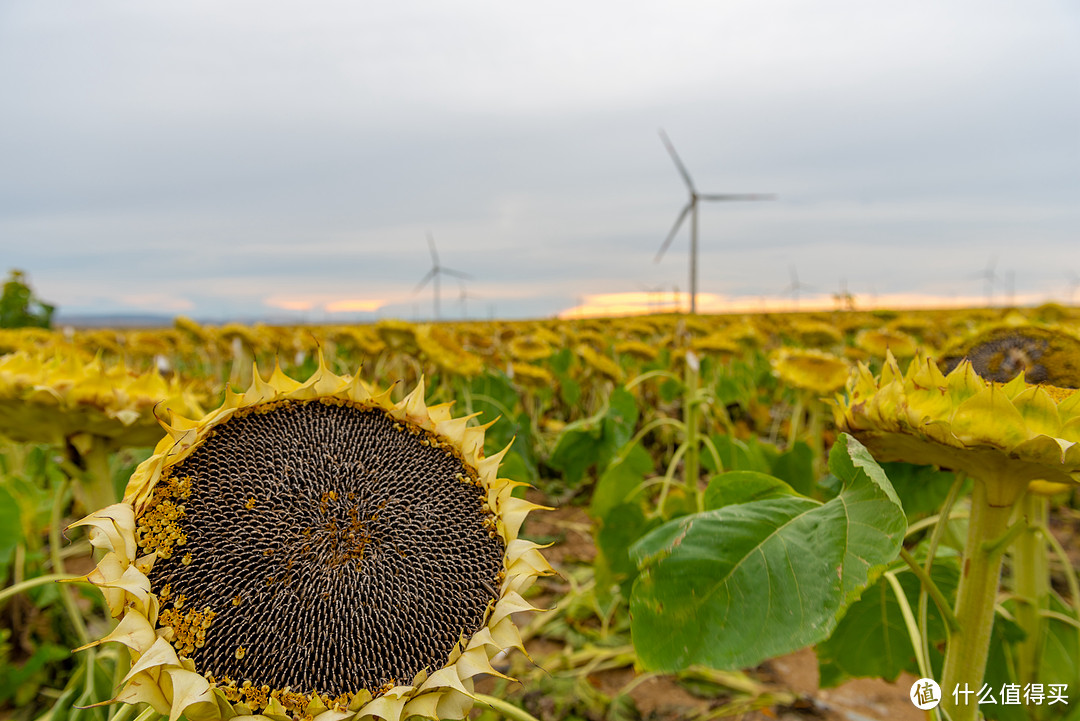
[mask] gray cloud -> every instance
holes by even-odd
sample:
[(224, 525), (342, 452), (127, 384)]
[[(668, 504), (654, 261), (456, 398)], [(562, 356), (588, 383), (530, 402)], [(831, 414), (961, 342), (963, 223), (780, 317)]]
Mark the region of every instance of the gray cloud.
[[(685, 233), (658, 266), (651, 261), (687, 195), (655, 132), (665, 126), (702, 191), (776, 192), (779, 202), (702, 207), (702, 290), (733, 295), (776, 295), (788, 284), (791, 264), (805, 281), (831, 293), (843, 277), (856, 293), (982, 294), (974, 274), (996, 256), (999, 271), (1014, 270), (1018, 291), (1062, 296), (1069, 271), (1080, 271), (1074, 236), (1080, 214), (1080, 97), (1074, 92), (1080, 64), (1076, 13), (1060, 3), (908, 3), (896, 7), (847, 2), (678, 3), (662, 11), (655, 3), (551, 3), (535, 8), (496, 2), (412, 2), (377, 8), (341, 1), (299, 11), (287, 3), (35, 3), (23, 0), (0, 10), (0, 90), (11, 102), (0, 139), (0, 231), (6, 264), (27, 269), (42, 294), (72, 311), (152, 310), (155, 303), (205, 317), (269, 312), (265, 298), (289, 294), (384, 298), (387, 312), (425, 313), (431, 297), (410, 292), (430, 264), (423, 235), (434, 232), (445, 264), (474, 274), (468, 291), (507, 315), (550, 315), (588, 294), (687, 285)], [(446, 283), (448, 309), (460, 291)]]

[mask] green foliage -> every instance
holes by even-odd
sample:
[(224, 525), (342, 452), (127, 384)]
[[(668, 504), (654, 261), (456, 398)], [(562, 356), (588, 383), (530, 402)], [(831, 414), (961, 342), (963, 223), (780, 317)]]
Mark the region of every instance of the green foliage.
[(485, 432), (485, 454), (491, 455), (510, 445), (510, 450), (504, 458), (499, 473), (504, 477), (534, 484), (537, 480), (537, 463), (530, 419), (524, 412), (518, 410), (520, 399), (517, 391), (502, 372), (488, 370), (470, 381), (471, 412), (481, 412), (480, 421), (485, 422), (500, 419)]
[(613, 507), (623, 503), (634, 495), (638, 491), (646, 476), (653, 471), (653, 460), (643, 446), (636, 444), (624, 454), (613, 459), (601, 476), (595, 488), (590, 502), (589, 513), (594, 519), (604, 519)]
[(705, 469), (715, 473), (723, 471), (744, 470), (771, 473), (779, 455), (776, 448), (755, 438), (751, 438), (745, 441), (726, 434), (714, 434), (709, 438), (718, 453), (722, 467), (717, 468), (712, 454), (708, 452), (702, 454), (702, 465)]
[[(884, 577), (879, 577), (847, 611), (830, 638), (818, 644), (817, 651), (824, 685), (833, 685), (852, 677), (879, 677), (893, 682), (903, 670), (919, 675), (914, 649), (894, 590)], [(928, 636), (931, 652), (931, 667), (940, 674), (942, 655), (937, 647), (947, 639), (947, 629), (936, 607), (931, 602), (928, 607)], [(938, 559), (932, 569), (931, 578), (948, 599), (954, 598), (959, 576), (958, 563), (953, 559)], [(894, 570), (910, 608), (917, 609), (921, 582), (905, 565)]]
[(904, 506), (909, 523), (937, 512), (941, 507), (955, 478), (953, 473), (939, 470), (931, 466), (921, 466), (898, 462), (881, 464), (887, 474)]
[(799, 493), (808, 496), (814, 495), (816, 476), (813, 465), (813, 451), (805, 442), (797, 441), (791, 449), (779, 455), (772, 463), (771, 473), (786, 482)]
[(3, 291), (0, 295), (0, 327), (5, 328), (35, 327), (50, 328), (55, 307), (36, 298), (28, 283), (25, 273), (20, 270), (13, 269), (3, 287)]
[(638, 420), (638, 410), (633, 396), (622, 387), (615, 389), (609, 397), (608, 407), (598, 415), (569, 424), (564, 428), (557, 441), (548, 462), (552, 468), (563, 471), (567, 484), (573, 487), (581, 483), (587, 470), (596, 467), (606, 467), (618, 449), (625, 445), (632, 436)]
[(871, 582), (881, 566), (896, 558), (906, 524), (903, 512), (887, 479), (862, 445), (850, 437), (841, 436), (830, 455), (830, 469), (846, 484), (838, 497), (826, 503), (791, 494), (727, 506), (677, 519), (652, 531), (630, 549), (639, 571), (630, 602), (634, 646), (646, 668), (674, 671), (697, 663), (723, 669), (738, 669), (827, 639), (845, 610)]

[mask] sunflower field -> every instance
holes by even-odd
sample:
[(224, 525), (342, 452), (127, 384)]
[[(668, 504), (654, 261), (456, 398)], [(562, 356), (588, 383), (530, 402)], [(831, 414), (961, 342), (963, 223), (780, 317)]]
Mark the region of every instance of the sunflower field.
[[(1080, 314), (1062, 305), (1024, 309), (716, 315), (648, 315), (629, 318), (289, 327), (199, 324), (183, 317), (157, 330), (0, 329), (0, 718), (106, 721), (201, 719), (657, 719), (896, 718), (1080, 719), (1080, 361)], [(937, 697), (916, 679), (936, 680)]]

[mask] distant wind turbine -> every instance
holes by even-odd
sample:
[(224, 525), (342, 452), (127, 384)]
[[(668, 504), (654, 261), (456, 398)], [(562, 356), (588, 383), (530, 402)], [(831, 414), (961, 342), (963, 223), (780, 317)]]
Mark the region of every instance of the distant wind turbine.
[(1015, 272), (1010, 270), (1005, 273), (1004, 281), (1006, 301), (1007, 307), (1011, 308), (1015, 307)]
[(1073, 271), (1069, 275), (1069, 280), (1066, 289), (1069, 305), (1073, 305), (1076, 291), (1079, 286), (1080, 288), (1080, 275)]
[(475, 300), (481, 297), (468, 292), (465, 283), (460, 277), (458, 280), (459, 286), (459, 303), (461, 307), (463, 320), (468, 318), (467, 307), (467, 301), (470, 297)]
[(688, 203), (683, 207), (666, 239), (662, 245), (654, 261), (658, 263), (673, 240), (687, 216), (691, 215), (690, 284), (690, 314), (696, 314), (697, 275), (698, 235), (698, 204), (699, 200), (714, 201), (762, 201), (775, 199), (776, 195), (755, 193), (747, 194), (704, 194), (698, 192), (690, 176), (665, 132), (661, 128), (660, 133), (661, 139), (689, 190), (690, 196)]
[(998, 279), (998, 277), (995, 271), (997, 260), (997, 256), (991, 256), (985, 269), (970, 276), (976, 279), (983, 279), (987, 306), (992, 308), (994, 296), (994, 286)]
[(441, 266), (432, 233), (428, 233), (427, 239), (433, 263), (432, 267), (415, 288), (413, 294), (418, 293), (429, 281), (433, 281), (434, 315), (436, 322), (440, 317), (440, 275), (448, 275), (463, 279), (472, 279), (472, 276), (462, 272)]
[(841, 278), (839, 282), (838, 292), (832, 294), (838, 310), (844, 310), (853, 311), (855, 308), (855, 296), (849, 291), (846, 278)]
[(798, 311), (800, 294), (801, 291), (811, 291), (815, 289), (800, 282), (795, 265), (790, 265), (789, 270), (791, 281), (789, 285), (784, 289), (783, 294), (790, 294), (793, 299), (794, 309)]

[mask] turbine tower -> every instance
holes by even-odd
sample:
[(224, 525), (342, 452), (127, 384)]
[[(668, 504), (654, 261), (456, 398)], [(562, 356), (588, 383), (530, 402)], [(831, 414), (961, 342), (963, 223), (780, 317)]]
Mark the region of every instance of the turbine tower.
[(688, 203), (683, 207), (666, 239), (662, 245), (654, 261), (659, 262), (680, 228), (687, 215), (691, 215), (690, 284), (690, 314), (696, 314), (698, 237), (698, 201), (756, 201), (773, 200), (777, 196), (770, 194), (751, 193), (735, 194), (706, 194), (698, 192), (690, 176), (665, 132), (661, 128), (660, 133), (661, 139), (689, 190), (690, 196)]
[(437, 322), (440, 317), (440, 276), (445, 274), (462, 279), (472, 279), (472, 276), (462, 272), (441, 266), (432, 233), (428, 233), (427, 239), (433, 263), (432, 267), (415, 288), (413, 294), (418, 293), (429, 281), (433, 281), (434, 309), (434, 318)]
[(800, 291), (814, 291), (815, 288), (802, 283), (799, 279), (796, 267), (793, 264), (789, 266), (789, 272), (791, 281), (787, 287), (781, 293), (791, 295), (793, 300), (794, 310), (797, 311), (799, 307)]

